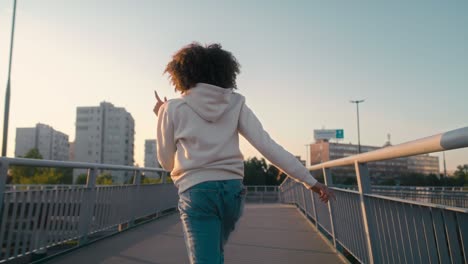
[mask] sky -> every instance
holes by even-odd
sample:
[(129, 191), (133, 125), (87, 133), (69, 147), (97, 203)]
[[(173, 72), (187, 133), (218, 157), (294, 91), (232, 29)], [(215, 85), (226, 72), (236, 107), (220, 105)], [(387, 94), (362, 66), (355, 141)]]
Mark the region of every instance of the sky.
[[(178, 97), (163, 71), (173, 54), (183, 46), (195, 41), (205, 44), (219, 43), (227, 50), (231, 51), (241, 64), (241, 74), (237, 77), (238, 92), (245, 96), (247, 104), (257, 115), (272, 138), (296, 155), (306, 156), (306, 144), (314, 142), (313, 129), (344, 129), (344, 143), (357, 143), (356, 108), (349, 100), (366, 99), (360, 106), (361, 145), (384, 145), (389, 133), (393, 145), (468, 126), (468, 1), (259, 1), (158, 1), (88, 0), (72, 1), (50, 0), (18, 0), (11, 80), (12, 88), (7, 156), (14, 156), (15, 131), (17, 127), (32, 127), (39, 121), (69, 135), (71, 142), (75, 137), (76, 106), (98, 106), (100, 102), (107, 101), (130, 112), (135, 120), (135, 162), (143, 166), (144, 154), (144, 139), (155, 139), (156, 119), (152, 111), (155, 102), (153, 90), (169, 98)], [(0, 108), (3, 112), (7, 73), (13, 1), (0, 1)], [(458, 165), (468, 163), (468, 148), (446, 152), (447, 167), (450, 172)], [(241, 149), (245, 158), (261, 155), (243, 139)]]

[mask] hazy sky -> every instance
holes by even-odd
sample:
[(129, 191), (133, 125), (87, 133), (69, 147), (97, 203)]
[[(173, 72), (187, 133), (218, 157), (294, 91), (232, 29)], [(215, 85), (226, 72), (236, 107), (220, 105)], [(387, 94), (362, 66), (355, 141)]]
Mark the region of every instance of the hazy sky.
[[(321, 128), (344, 128), (346, 142), (357, 143), (356, 112), (349, 99), (367, 99), (360, 107), (361, 127), (361, 144), (383, 145), (389, 132), (395, 144), (466, 126), (468, 121), (468, 1), (233, 1), (106, 1), (18, 0), (12, 76), (12, 87), (8, 155), (14, 156), (15, 127), (31, 127), (39, 122), (47, 124), (75, 139), (76, 106), (96, 106), (103, 100), (130, 111), (136, 122), (135, 161), (143, 165), (144, 139), (154, 138), (156, 119), (152, 111), (154, 103), (153, 89), (170, 98), (178, 96), (162, 73), (172, 54), (182, 46), (194, 41), (205, 43), (219, 42), (236, 56), (242, 66), (238, 81), (238, 92), (246, 96), (248, 104), (256, 113), (274, 139), (294, 154), (305, 157), (305, 144), (313, 142), (313, 130)], [(6, 85), (12, 6), (12, 1), (0, 1), (0, 108), (3, 123), (4, 95)], [(448, 169), (453, 170), (457, 165), (468, 163), (468, 149), (446, 152)], [(241, 147), (245, 157), (260, 155), (244, 140)]]

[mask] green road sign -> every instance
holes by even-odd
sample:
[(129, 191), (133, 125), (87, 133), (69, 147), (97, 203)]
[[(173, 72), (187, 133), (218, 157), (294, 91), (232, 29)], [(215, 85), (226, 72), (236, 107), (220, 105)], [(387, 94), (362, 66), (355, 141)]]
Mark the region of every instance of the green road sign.
[(343, 139), (344, 137), (344, 130), (342, 129), (337, 129), (336, 132), (336, 138), (339, 139)]

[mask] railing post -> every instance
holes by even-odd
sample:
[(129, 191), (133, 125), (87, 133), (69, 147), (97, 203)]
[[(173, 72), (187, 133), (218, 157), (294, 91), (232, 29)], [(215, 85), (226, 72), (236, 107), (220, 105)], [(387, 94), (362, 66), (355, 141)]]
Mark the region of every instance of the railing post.
[(134, 186), (132, 194), (132, 202), (130, 206), (132, 207), (132, 214), (131, 219), (129, 223), (129, 227), (133, 227), (135, 224), (135, 218), (137, 214), (139, 206), (138, 196), (140, 191), (141, 179), (142, 171), (140, 170), (135, 170), (135, 175), (133, 179), (133, 184)]
[(310, 191), (310, 195), (312, 200), (313, 212), (316, 228), (318, 228), (318, 216), (315, 204), (314, 192), (312, 191)]
[[(337, 244), (336, 242), (335, 225), (333, 215), (333, 213), (332, 200), (329, 200), (328, 204), (327, 202), (329, 214), (330, 218), (332, 238), (333, 238), (333, 243), (336, 251)], [(325, 183), (327, 186), (332, 187), (333, 185), (332, 175), (331, 172), (329, 168), (323, 168), (323, 172)]]
[(168, 172), (164, 171), (165, 172), (161, 172), (161, 184), (165, 184), (167, 182), (166, 179), (168, 175)]
[(303, 208), (302, 208), (305, 214), (307, 214), (306, 209), (305, 195), (304, 191), (305, 187), (301, 185), (301, 189), (302, 199)]
[(376, 263), (374, 257), (373, 243), (375, 240), (374, 230), (372, 230), (370, 223), (370, 208), (367, 204), (364, 194), (368, 194), (371, 193), (371, 189), (370, 178), (367, 164), (362, 164), (356, 161), (355, 162), (355, 168), (357, 179), (362, 214), (362, 218), (365, 234), (368, 251), (369, 263)]
[(96, 186), (97, 168), (89, 168), (88, 171), (87, 181), (80, 212), (80, 217), (78, 229), (78, 233), (80, 237), (79, 242), (80, 245), (86, 244), (88, 241), (88, 234), (93, 220), (93, 216), (96, 194)]

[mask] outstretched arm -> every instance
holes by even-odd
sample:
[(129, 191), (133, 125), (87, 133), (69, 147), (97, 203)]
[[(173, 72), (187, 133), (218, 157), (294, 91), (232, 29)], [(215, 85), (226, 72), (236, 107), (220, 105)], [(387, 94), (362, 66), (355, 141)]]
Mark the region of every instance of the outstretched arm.
[(305, 185), (308, 188), (319, 194), (323, 202), (327, 202), (330, 197), (334, 197), (333, 193), (324, 185), (320, 183), (319, 184), (315, 178), (314, 179), (306, 167), (301, 164), (298, 159), (274, 141), (264, 129), (261, 123), (252, 111), (245, 103), (242, 107), (239, 119), (239, 126), (238, 124), (239, 133), (245, 137), (261, 154), (273, 164), (281, 169), (289, 176)]

